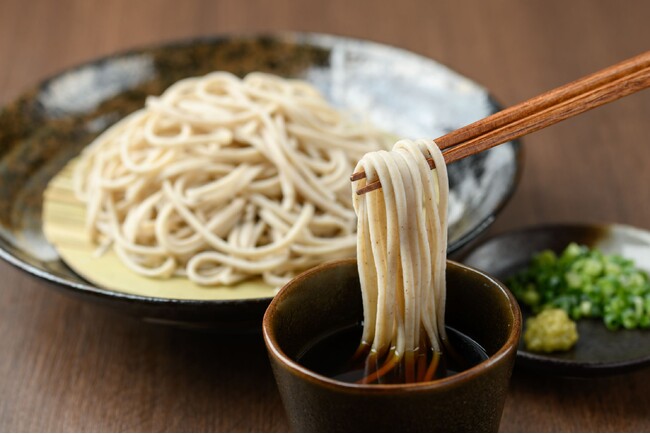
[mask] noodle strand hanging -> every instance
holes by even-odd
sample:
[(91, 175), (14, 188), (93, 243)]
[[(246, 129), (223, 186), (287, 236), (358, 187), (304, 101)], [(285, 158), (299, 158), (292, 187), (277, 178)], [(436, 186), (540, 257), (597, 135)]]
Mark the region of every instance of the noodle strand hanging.
[[(357, 254), (364, 314), (364, 325), (361, 345), (354, 359), (366, 358), (364, 383), (380, 382), (389, 374), (403, 382), (427, 381), (433, 379), (442, 352), (447, 340), (444, 323), (446, 285), (445, 280), (447, 238), (447, 207), (449, 191), (445, 162), (441, 152), (434, 142), (422, 139), (417, 141), (403, 140), (396, 143), (391, 152), (379, 151), (366, 154), (356, 166), (355, 172), (365, 171), (367, 177), (353, 188), (352, 198), (358, 218), (357, 235)], [(356, 189), (376, 180), (381, 181), (382, 189), (361, 195), (355, 193)], [(436, 169), (431, 170), (426, 160), (429, 155), (434, 160)]]

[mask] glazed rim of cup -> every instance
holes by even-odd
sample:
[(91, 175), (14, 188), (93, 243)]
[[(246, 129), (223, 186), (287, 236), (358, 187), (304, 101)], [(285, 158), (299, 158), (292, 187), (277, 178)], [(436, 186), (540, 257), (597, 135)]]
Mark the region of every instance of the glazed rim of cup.
[(477, 376), (490, 369), (511, 353), (517, 351), (522, 321), (520, 308), (514, 296), (501, 282), (478, 270), (450, 260), (446, 260), (455, 266), (475, 273), (499, 289), (503, 296), (507, 298), (513, 319), (508, 338), (499, 350), (485, 360), (463, 371), (451, 376), (424, 382), (401, 384), (363, 384), (343, 382), (317, 373), (306, 368), (285, 354), (276, 340), (275, 332), (271, 327), (271, 318), (275, 312), (277, 306), (287, 295), (288, 287), (293, 286), (295, 281), (305, 279), (326, 269), (332, 268), (351, 263), (356, 263), (356, 259), (345, 259), (324, 263), (300, 274), (285, 285), (281, 289), (271, 302), (265, 313), (262, 326), (264, 339), (269, 352), (283, 364), (294, 374), (322, 386), (332, 388), (341, 388), (357, 392), (388, 391), (394, 392), (398, 390), (409, 391), (428, 390), (432, 388), (443, 389)]

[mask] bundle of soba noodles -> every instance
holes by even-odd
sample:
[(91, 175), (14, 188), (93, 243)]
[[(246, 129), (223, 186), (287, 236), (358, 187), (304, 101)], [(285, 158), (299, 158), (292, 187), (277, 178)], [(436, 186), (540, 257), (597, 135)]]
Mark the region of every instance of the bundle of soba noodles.
[(145, 108), (130, 115), (102, 134), (83, 152), (74, 174), (75, 195), (86, 204), (88, 234), (103, 249), (112, 248), (130, 269), (142, 275), (161, 278), (182, 275), (201, 285), (227, 285), (261, 275), (269, 285), (280, 286), (298, 272), (326, 260), (354, 256), (356, 243), (356, 221), (349, 193), (349, 176), (356, 162), (366, 152), (387, 147), (386, 135), (364, 123), (354, 123), (329, 105), (315, 88), (304, 82), (254, 72), (241, 79), (222, 71), (202, 77), (186, 79), (175, 84), (158, 97), (149, 97)]
[[(430, 140), (401, 140), (395, 144), (392, 151), (369, 152), (358, 164), (354, 172), (365, 171), (366, 179), (359, 181), (358, 188), (379, 179), (382, 189), (361, 195), (352, 194), (358, 218), (358, 237), (357, 256), (363, 302), (364, 322), (362, 341), (355, 358), (365, 363), (364, 383), (429, 381), (435, 377), (443, 346), (448, 350), (444, 322), (446, 289), (445, 280), (447, 233), (448, 180), (444, 158), (435, 143)], [(433, 158), (435, 170), (430, 169), (426, 157)]]

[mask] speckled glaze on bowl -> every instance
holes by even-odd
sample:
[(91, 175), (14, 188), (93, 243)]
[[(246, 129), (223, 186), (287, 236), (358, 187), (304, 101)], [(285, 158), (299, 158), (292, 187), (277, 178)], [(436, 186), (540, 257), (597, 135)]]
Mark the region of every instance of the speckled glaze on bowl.
[(404, 385), (362, 385), (337, 381), (309, 370), (295, 361), (311, 342), (336, 330), (358, 323), (364, 317), (356, 260), (345, 260), (322, 265), (300, 275), (286, 285), (272, 301), (264, 316), (263, 332), (275, 376), (292, 430), (296, 432), (419, 432), (443, 431), (497, 432), (499, 425), (521, 329), (521, 315), (515, 299), (501, 283), (482, 273), (451, 261), (447, 262), (447, 287), (446, 324), (462, 332), (483, 346), (490, 358), (475, 366), (455, 375), (435, 381)]
[[(650, 232), (625, 225), (609, 224), (553, 224), (526, 228), (497, 235), (486, 240), (476, 247), (463, 259), (463, 263), (484, 271), (504, 281), (510, 276), (526, 267), (534, 254), (545, 249), (561, 252), (569, 243), (574, 242), (598, 249), (607, 254), (618, 254), (633, 260), (638, 267), (650, 273)], [(527, 351), (522, 340), (519, 346), (516, 366), (555, 375), (582, 377), (623, 373), (646, 366), (650, 366), (650, 330), (621, 330), (613, 332), (607, 329), (600, 319), (577, 321), (579, 341), (571, 351), (546, 354), (539, 354)], [(522, 308), (525, 319), (531, 314), (528, 309)]]
[[(370, 42), (317, 34), (284, 33), (264, 36), (228, 36), (189, 41), (113, 55), (62, 72), (29, 91), (0, 112), (0, 257), (59, 290), (107, 304), (150, 321), (227, 330), (259, 329), (261, 317), (270, 299), (196, 301), (145, 297), (98, 288), (79, 277), (66, 266), (45, 239), (41, 227), (42, 193), (49, 180), (90, 141), (113, 123), (142, 106), (147, 95), (158, 94), (180, 79), (219, 70), (229, 71), (241, 76), (255, 70), (304, 79), (314, 84), (335, 106), (363, 114), (388, 131), (404, 137), (436, 137), (498, 110), (485, 89), (432, 60), (398, 49)], [(521, 167), (520, 149), (516, 143), (509, 143), (450, 166), (450, 183), (465, 208), (459, 222), (450, 229), (450, 251), (456, 250), (474, 238), (488, 226), (514, 191)]]

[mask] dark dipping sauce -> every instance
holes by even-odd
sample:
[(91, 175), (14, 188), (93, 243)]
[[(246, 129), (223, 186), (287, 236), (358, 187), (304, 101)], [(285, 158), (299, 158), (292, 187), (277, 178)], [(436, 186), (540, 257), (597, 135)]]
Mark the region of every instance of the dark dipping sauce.
[[(297, 358), (297, 362), (309, 369), (321, 375), (326, 376), (338, 381), (356, 383), (364, 377), (364, 360), (353, 362), (352, 358), (359, 346), (363, 330), (362, 325), (356, 324), (332, 332), (306, 346)], [(466, 335), (447, 325), (446, 329), (450, 345), (456, 354), (452, 357), (444, 350), (434, 379), (448, 377), (477, 365), (489, 357), (483, 347)], [(399, 370), (395, 370), (380, 379), (379, 384), (403, 384), (404, 382), (399, 375)]]

